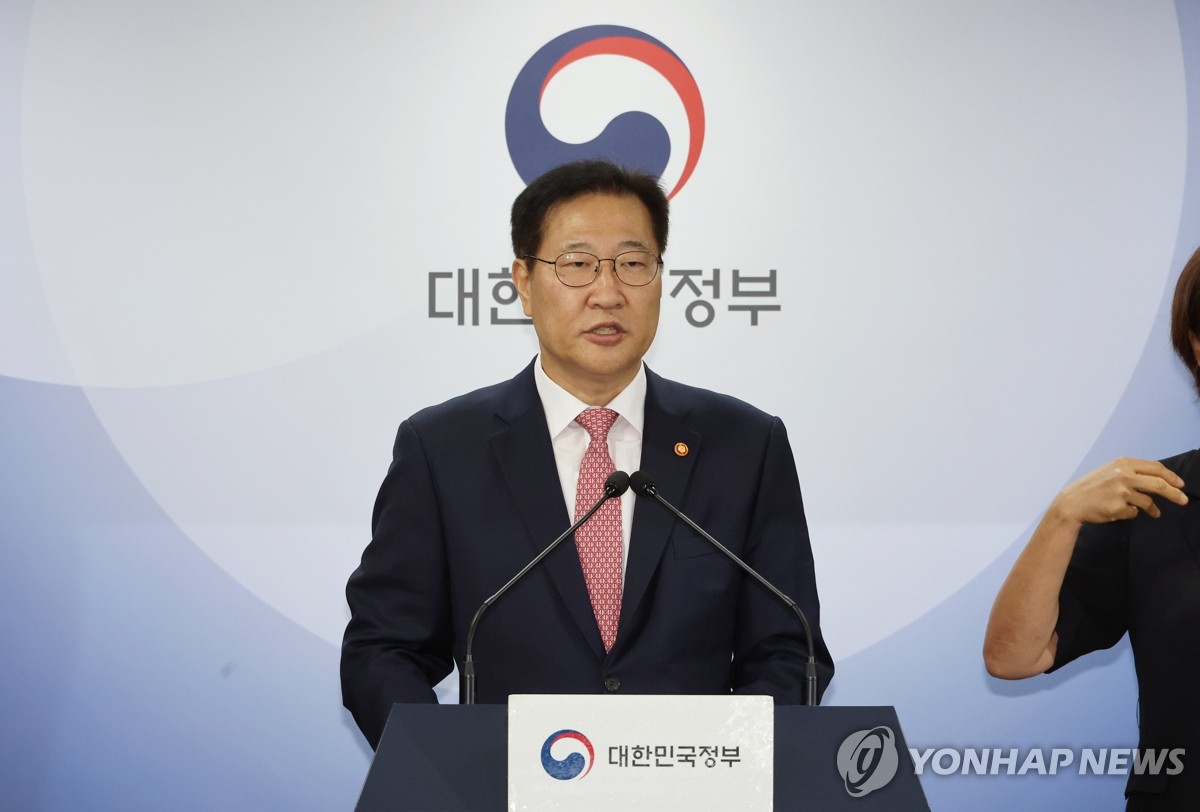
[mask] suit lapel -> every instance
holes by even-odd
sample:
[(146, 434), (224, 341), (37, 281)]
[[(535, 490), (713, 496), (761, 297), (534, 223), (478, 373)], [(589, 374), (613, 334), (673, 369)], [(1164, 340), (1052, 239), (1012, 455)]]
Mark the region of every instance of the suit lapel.
[[(527, 529), (530, 560), (569, 527), (571, 517), (564, 500), (544, 410), (537, 393), (531, 364), (511, 382), (511, 398), (496, 412), (501, 427), (491, 438), (492, 450), (511, 500), (515, 503)], [(539, 565), (549, 577), (565, 605), (568, 614), (600, 658), (604, 656), (603, 645), (590, 602), (573, 539), (567, 538)], [(534, 572), (528, 578), (538, 577)]]
[[(672, 395), (671, 384), (647, 369), (647, 390), (644, 418), (641, 469), (654, 480), (661, 495), (674, 506), (680, 507), (685, 500), (695, 461), (700, 451), (702, 436), (688, 426), (689, 405)], [(667, 509), (647, 498), (640, 498), (636, 501), (622, 600), (621, 616), (616, 646), (621, 647), (622, 634), (628, 635), (663, 555), (676, 519)]]

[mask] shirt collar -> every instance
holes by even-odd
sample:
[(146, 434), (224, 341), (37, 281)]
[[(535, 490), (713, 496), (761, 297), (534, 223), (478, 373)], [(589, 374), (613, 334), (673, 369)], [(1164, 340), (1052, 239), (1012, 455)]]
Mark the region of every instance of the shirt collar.
[[(545, 412), (551, 438), (556, 437), (572, 424), (578, 414), (592, 406), (582, 401), (550, 379), (541, 366), (540, 355), (534, 365), (535, 384)], [(639, 364), (638, 371), (634, 378), (606, 407), (616, 411), (640, 436), (643, 432), (645, 399), (647, 388), (647, 382), (644, 364)]]

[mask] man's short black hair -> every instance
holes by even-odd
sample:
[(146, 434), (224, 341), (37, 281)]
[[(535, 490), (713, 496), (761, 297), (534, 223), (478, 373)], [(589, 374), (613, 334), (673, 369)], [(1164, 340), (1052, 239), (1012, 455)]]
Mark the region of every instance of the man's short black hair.
[(637, 197), (648, 211), (659, 253), (665, 253), (669, 228), (669, 203), (658, 178), (639, 170), (628, 170), (608, 160), (582, 160), (561, 165), (548, 171), (532, 182), (514, 201), (511, 214), (511, 235), (514, 255), (519, 258), (537, 254), (541, 244), (546, 216), (554, 205), (586, 194), (597, 193)]

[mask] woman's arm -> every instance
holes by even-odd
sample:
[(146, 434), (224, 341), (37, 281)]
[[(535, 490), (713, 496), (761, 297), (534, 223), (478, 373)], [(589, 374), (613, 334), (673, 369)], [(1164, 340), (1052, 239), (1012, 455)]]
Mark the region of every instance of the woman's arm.
[(1096, 524), (1134, 518), (1140, 510), (1157, 519), (1161, 513), (1151, 497), (1157, 495), (1181, 505), (1188, 503), (1180, 477), (1156, 461), (1120, 458), (1090, 473), (1066, 487), (1051, 504), (1001, 588), (992, 609), (984, 641), (984, 659), (987, 670), (993, 676), (1006, 679), (1021, 679), (1041, 673), (1053, 666), (1058, 642), (1055, 630), (1059, 609), (1059, 592), (1080, 530), (1085, 523)]

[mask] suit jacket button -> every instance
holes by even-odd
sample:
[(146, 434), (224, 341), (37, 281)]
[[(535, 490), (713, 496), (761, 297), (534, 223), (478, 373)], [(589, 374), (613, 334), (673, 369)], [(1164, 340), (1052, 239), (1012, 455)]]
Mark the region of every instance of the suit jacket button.
[(612, 692), (616, 692), (620, 690), (621, 684), (620, 680), (614, 676), (609, 676), (604, 681), (604, 686), (607, 691)]

